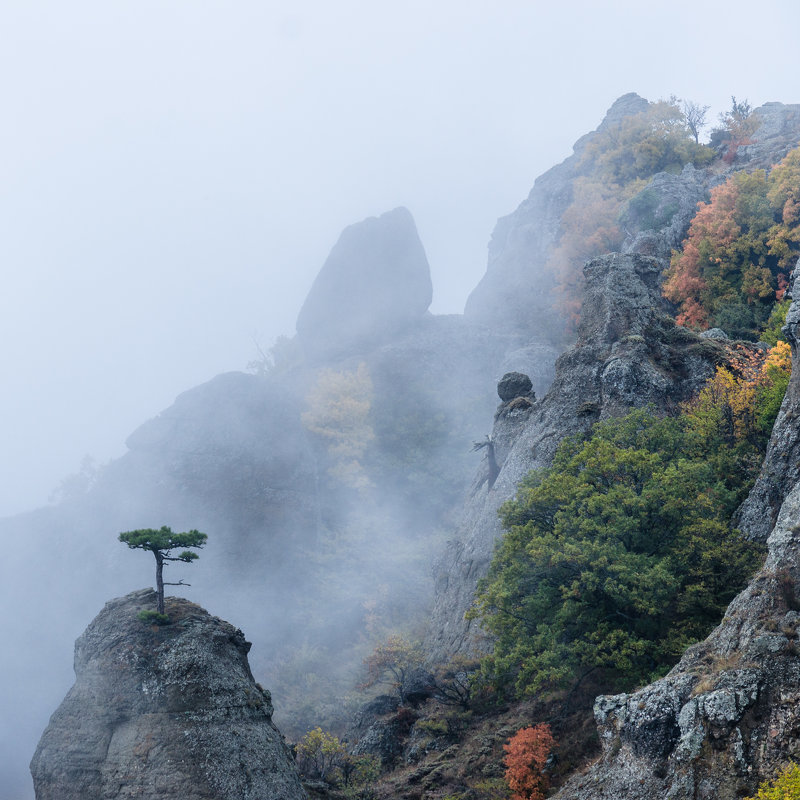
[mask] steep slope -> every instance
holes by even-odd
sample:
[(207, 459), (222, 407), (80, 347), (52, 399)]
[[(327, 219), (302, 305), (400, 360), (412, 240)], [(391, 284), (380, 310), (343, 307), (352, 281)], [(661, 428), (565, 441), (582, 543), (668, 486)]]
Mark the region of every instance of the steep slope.
[[(253, 664), (258, 675), (275, 687), (283, 723), (294, 720), (299, 731), (346, 713), (340, 696), (351, 687), (365, 647), (367, 625), (379, 631), (419, 617), (431, 599), (431, 581), (426, 568), (455, 507), (466, 490), (475, 461), (469, 450), (493, 408), (492, 383), (509, 369), (522, 369), (533, 377), (536, 391), (544, 392), (552, 379), (555, 350), (513, 332), (497, 332), (459, 317), (427, 314), (428, 266), (409, 213), (400, 210), (350, 227), (325, 268), (328, 280), (349, 280), (349, 301), (364, 308), (349, 315), (358, 325), (339, 336), (335, 323), (339, 289), (328, 297), (320, 288), (298, 324), (305, 331), (266, 375), (225, 374), (180, 395), (173, 406), (131, 433), (127, 454), (100, 471), (88, 493), (66, 496), (58, 506), (0, 521), (0, 535), (14, 543), (7, 554), (0, 598), (10, 608), (24, 592), (28, 599), (4, 625), (5, 634), (16, 642), (13, 656), (2, 663), (2, 701), (5, 708), (26, 707), (21, 724), (0, 733), (8, 761), (0, 766), (0, 781), (24, 798), (27, 789), (19, 765), (26, 762), (49, 713), (69, 684), (68, 652), (86, 617), (106, 597), (149, 576), (150, 567), (118, 545), (116, 532), (141, 527), (197, 528), (209, 534), (209, 542), (190, 579), (205, 600), (246, 626), (257, 646)], [(372, 400), (362, 421), (370, 435), (361, 462), (367, 482), (357, 490), (332, 475), (329, 439), (310, 431), (302, 419), (313, 393), (336, 406), (325, 389), (327, 377), (355, 375), (363, 363)], [(417, 286), (412, 299), (373, 285), (380, 298), (353, 290), (373, 275), (394, 271), (397, 282)], [(45, 640), (35, 640), (25, 634), (45, 614), (53, 625)], [(23, 589), (20, 582), (47, 585), (56, 608)], [(336, 343), (323, 357), (312, 342)], [(399, 306), (394, 317), (384, 307), (394, 298)], [(307, 675), (316, 675), (313, 689), (302, 683)]]
[(486, 273), (469, 297), (465, 309), (465, 317), (497, 330), (523, 331), (532, 338), (562, 346), (566, 337), (565, 318), (555, 310), (558, 304), (557, 277), (550, 272), (548, 260), (561, 234), (562, 216), (573, 200), (575, 181), (588, 169), (584, 157), (587, 146), (598, 132), (618, 124), (628, 116), (644, 111), (648, 105), (647, 101), (633, 92), (621, 97), (612, 105), (597, 131), (584, 136), (575, 143), (573, 155), (537, 178), (528, 197), (513, 213), (499, 220), (492, 235)]
[(151, 627), (136, 618), (139, 611), (154, 609), (155, 591), (145, 590), (108, 602), (75, 644), (75, 683), (45, 729), (31, 764), (37, 800), (96, 800), (138, 796), (179, 797), (189, 800), (255, 799), (300, 800), (305, 797), (290, 752), (271, 720), (272, 710), (270, 695), (254, 682), (246, 657), (250, 646), (240, 630), (184, 600), (169, 597), (166, 609), (172, 624)]
[(739, 518), (753, 539), (767, 535), (768, 555), (762, 570), (730, 605), (721, 624), (704, 641), (690, 648), (675, 668), (664, 679), (630, 695), (597, 698), (594, 709), (603, 748), (603, 758), (585, 773), (576, 776), (555, 796), (564, 800), (658, 799), (734, 798), (753, 793), (760, 781), (771, 777), (799, 751), (800, 664), (797, 645), (800, 622), (800, 565), (797, 554), (800, 543), (800, 482), (792, 455), (797, 447), (798, 341), (795, 328), (800, 315), (800, 302), (794, 299), (784, 328), (793, 351), (793, 369), (790, 385), (774, 427), (764, 466)]
[[(468, 500), (460, 527), (437, 568), (436, 598), (428, 643), (434, 660), (442, 660), (480, 645), (481, 632), (463, 618), (478, 581), (486, 572), (496, 539), (501, 533), (496, 509), (515, 493), (516, 485), (530, 469), (548, 466), (561, 438), (587, 429), (595, 421), (650, 402), (666, 410), (695, 393), (721, 356), (708, 341), (702, 346), (689, 331), (669, 330), (668, 308), (661, 296), (660, 283), (672, 250), (683, 241), (699, 201), (708, 199), (708, 191), (738, 169), (748, 171), (777, 163), (800, 142), (800, 106), (769, 103), (753, 112), (759, 123), (751, 144), (739, 148), (730, 164), (716, 163), (700, 170), (688, 163), (680, 173), (656, 173), (623, 207), (619, 219), (626, 235), (621, 247), (623, 254), (651, 256), (643, 289), (643, 271), (621, 256), (595, 260), (586, 267), (577, 345), (559, 358), (550, 394), (530, 411), (498, 416), (492, 436), (501, 471), (491, 493), (476, 493)], [(469, 301), (465, 315), (488, 319), (507, 301), (532, 323), (538, 322), (544, 295), (556, 287), (539, 274), (557, 237), (556, 219), (567, 207), (580, 171), (584, 149), (607, 127), (644, 108), (636, 95), (626, 95), (614, 104), (598, 130), (577, 142), (573, 156), (538, 180), (529, 198), (512, 216), (498, 224), (498, 231), (507, 231), (504, 248), (491, 257), (487, 274)], [(775, 497), (776, 472), (786, 472), (794, 434), (779, 435), (758, 488), (744, 509), (755, 537), (764, 540), (777, 512)], [(524, 241), (544, 242), (529, 262), (516, 258), (518, 244)], [(781, 417), (775, 428), (780, 433), (784, 424)], [(515, 287), (515, 300), (511, 301), (509, 287)], [(479, 469), (473, 486), (484, 477)], [(599, 277), (607, 271), (607, 285)]]
[(596, 259), (585, 265), (584, 302), (577, 343), (557, 360), (554, 383), (543, 400), (521, 411), (501, 404), (492, 435), (500, 471), (492, 490), (477, 490), (469, 500), (458, 538), (450, 543), (438, 571), (436, 596), (428, 647), (434, 661), (481, 646), (477, 624), (464, 619), (479, 578), (486, 574), (495, 542), (501, 531), (497, 508), (514, 494), (518, 483), (532, 469), (549, 466), (561, 438), (587, 430), (599, 419), (617, 416), (634, 407), (651, 405), (664, 410), (695, 394), (714, 370), (714, 362), (724, 356), (723, 347), (701, 339), (687, 330), (677, 327), (664, 311), (660, 291), (661, 261), (644, 256), (615, 254)]

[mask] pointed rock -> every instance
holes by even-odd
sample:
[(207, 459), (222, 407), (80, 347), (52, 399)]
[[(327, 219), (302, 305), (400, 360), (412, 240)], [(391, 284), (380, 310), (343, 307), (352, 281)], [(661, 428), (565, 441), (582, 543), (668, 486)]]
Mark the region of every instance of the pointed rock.
[(272, 720), (271, 695), (255, 683), (246, 657), (250, 646), (241, 631), (184, 599), (166, 599), (171, 625), (152, 627), (136, 618), (140, 611), (155, 609), (155, 591), (147, 589), (110, 601), (77, 640), (75, 648), (76, 682), (46, 728), (30, 766), (37, 800), (114, 800), (137, 797), (195, 800), (301, 800), (305, 798), (291, 755)]
[(432, 299), (432, 286), (428, 262), (411, 214), (407, 209), (401, 207), (377, 217), (372, 217), (346, 228), (321, 269), (299, 313), (296, 325), (298, 336), (307, 353), (312, 357), (339, 352), (370, 340), (383, 340), (389, 335), (403, 330), (426, 313)]

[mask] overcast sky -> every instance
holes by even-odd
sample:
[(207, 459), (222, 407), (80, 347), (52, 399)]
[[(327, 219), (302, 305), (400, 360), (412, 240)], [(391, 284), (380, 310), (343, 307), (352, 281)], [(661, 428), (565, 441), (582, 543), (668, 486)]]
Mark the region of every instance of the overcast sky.
[(729, 106), (731, 93), (756, 105), (767, 101), (800, 102), (796, 65), (800, 7), (794, 0), (745, 3), (539, 2), (440, 0), (304, 2), (170, 0), (6, 1), (0, 5), (0, 262), (4, 279), (0, 302), (0, 420), (5, 471), (0, 486), (0, 515), (42, 505), (61, 477), (77, 470), (86, 453), (101, 461), (123, 454), (125, 437), (139, 424), (169, 405), (177, 394), (224, 371), (243, 368), (255, 354), (254, 337), (266, 348), (278, 334), (293, 334), (295, 317), (310, 284), (343, 226), (404, 204), (414, 215), (433, 270), (434, 312), (458, 312), (485, 268), (487, 242), (497, 217), (509, 213), (526, 197), (536, 176), (571, 153), (572, 142), (596, 126), (615, 98), (631, 90), (653, 100), (673, 94), (712, 105), (712, 116)]

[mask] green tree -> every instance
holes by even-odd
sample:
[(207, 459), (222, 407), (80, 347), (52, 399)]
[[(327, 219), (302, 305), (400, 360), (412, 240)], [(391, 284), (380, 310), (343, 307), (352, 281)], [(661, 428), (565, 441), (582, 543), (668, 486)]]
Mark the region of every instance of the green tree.
[(196, 530), (185, 532), (175, 533), (168, 526), (163, 526), (159, 529), (141, 529), (119, 533), (119, 541), (125, 544), (132, 549), (142, 549), (152, 552), (156, 561), (157, 609), (158, 614), (164, 614), (164, 585), (188, 585), (182, 581), (165, 583), (163, 579), (163, 570), (165, 563), (179, 561), (189, 563), (198, 558), (198, 554), (187, 549), (175, 556), (171, 555), (172, 551), (178, 548), (187, 548), (202, 549), (207, 539), (207, 535)]
[(697, 432), (682, 419), (659, 419), (640, 409), (620, 419), (598, 424), (589, 439), (568, 438), (560, 446), (551, 469), (531, 473), (522, 483), (516, 498), (500, 509), (506, 533), (498, 544), (487, 578), (481, 582), (471, 616), (477, 616), (496, 638), (494, 653), (484, 661), (483, 672), (497, 687), (510, 686), (518, 696), (575, 684), (593, 672), (608, 689), (626, 688), (647, 679), (673, 662), (689, 643), (705, 634), (758, 563), (758, 550), (730, 529), (728, 519), (743, 496), (750, 473), (742, 464), (713, 458), (709, 448), (727, 449), (723, 438)]

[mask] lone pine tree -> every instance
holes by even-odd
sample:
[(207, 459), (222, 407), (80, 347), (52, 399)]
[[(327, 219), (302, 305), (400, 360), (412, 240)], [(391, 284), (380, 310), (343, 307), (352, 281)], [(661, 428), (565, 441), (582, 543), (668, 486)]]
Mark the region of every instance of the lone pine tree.
[(164, 615), (164, 585), (188, 585), (181, 581), (164, 583), (163, 578), (163, 569), (165, 562), (180, 561), (188, 563), (198, 558), (198, 554), (187, 549), (175, 556), (171, 556), (171, 551), (178, 548), (189, 548), (202, 549), (207, 539), (207, 535), (196, 530), (185, 532), (175, 533), (168, 526), (163, 526), (159, 529), (142, 529), (120, 533), (118, 539), (132, 549), (142, 549), (152, 552), (156, 561), (156, 574), (158, 613)]

